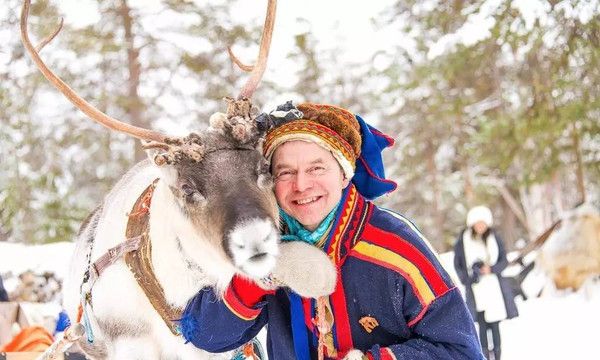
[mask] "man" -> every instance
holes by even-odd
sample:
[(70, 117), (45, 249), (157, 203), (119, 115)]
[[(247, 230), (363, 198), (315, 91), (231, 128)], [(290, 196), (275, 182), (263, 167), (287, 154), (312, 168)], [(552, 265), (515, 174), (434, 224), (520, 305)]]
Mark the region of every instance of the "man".
[[(282, 241), (303, 241), (322, 249), (334, 263), (339, 274), (333, 294), (317, 299), (302, 298), (283, 286), (275, 291), (264, 290), (255, 283), (235, 276), (221, 302), (212, 291), (203, 290), (190, 302), (181, 325), (184, 336), (195, 345), (212, 352), (219, 352), (234, 348), (253, 338), (264, 325), (268, 323), (268, 351), (270, 359), (483, 359), (473, 323), (460, 294), (415, 226), (400, 215), (379, 208), (368, 201), (396, 188), (396, 184), (384, 179), (381, 151), (394, 141), (368, 125), (360, 118), (341, 108), (328, 105), (302, 104), (296, 109), (289, 103), (270, 115), (259, 118), (260, 125), (269, 127), (263, 148), (265, 157), (270, 160), (275, 192), (283, 224)], [(200, 326), (208, 332), (196, 331)]]

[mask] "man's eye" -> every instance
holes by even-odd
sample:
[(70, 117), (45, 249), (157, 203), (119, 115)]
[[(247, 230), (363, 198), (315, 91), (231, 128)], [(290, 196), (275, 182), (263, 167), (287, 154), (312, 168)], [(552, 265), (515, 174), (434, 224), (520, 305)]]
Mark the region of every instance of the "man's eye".
[(322, 166), (317, 166), (310, 168), (308, 171), (309, 174), (314, 175), (319, 175), (323, 174), (326, 170), (326, 168)]
[(293, 174), (291, 171), (289, 171), (285, 170), (287, 171), (282, 171), (278, 173), (277, 172), (276, 179), (279, 180), (287, 180), (291, 179), (291, 178)]

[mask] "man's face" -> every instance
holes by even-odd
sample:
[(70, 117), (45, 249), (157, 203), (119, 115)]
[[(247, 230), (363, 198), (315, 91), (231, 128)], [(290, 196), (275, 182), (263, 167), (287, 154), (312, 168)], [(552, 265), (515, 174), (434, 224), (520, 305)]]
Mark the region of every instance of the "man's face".
[(272, 171), (275, 181), (275, 193), (279, 206), (288, 214), (297, 220), (308, 230), (313, 231), (340, 201), (343, 189), (348, 185), (349, 180), (345, 179), (340, 166), (331, 153), (315, 143), (302, 141), (290, 141), (281, 145), (275, 150), (272, 160)]

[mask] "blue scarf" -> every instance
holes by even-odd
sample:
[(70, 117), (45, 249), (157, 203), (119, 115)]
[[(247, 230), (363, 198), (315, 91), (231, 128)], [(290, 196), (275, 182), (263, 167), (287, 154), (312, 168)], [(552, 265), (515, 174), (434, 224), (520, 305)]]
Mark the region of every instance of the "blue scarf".
[(330, 226), (332, 222), (339, 205), (339, 202), (312, 233), (308, 230), (294, 218), (287, 214), (280, 207), (279, 212), (281, 218), (287, 226), (289, 233), (281, 235), (281, 240), (285, 242), (290, 241), (302, 241), (312, 245), (316, 244), (323, 236)]
[[(325, 218), (313, 232), (306, 229), (295, 219), (280, 209), (280, 215), (287, 226), (289, 234), (285, 234), (281, 236), (282, 241), (302, 241), (313, 245), (317, 243), (325, 234), (329, 230), (341, 202), (341, 200)], [(292, 326), (292, 332), (295, 352), (297, 360), (310, 360), (309, 340), (304, 318), (304, 311), (301, 297), (295, 293), (289, 292), (291, 318)]]

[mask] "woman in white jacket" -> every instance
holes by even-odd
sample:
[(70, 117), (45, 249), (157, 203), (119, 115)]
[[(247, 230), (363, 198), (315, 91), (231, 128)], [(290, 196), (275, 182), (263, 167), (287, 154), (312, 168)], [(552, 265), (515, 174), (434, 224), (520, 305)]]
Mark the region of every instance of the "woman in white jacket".
[[(493, 228), (493, 218), (490, 209), (484, 206), (478, 206), (471, 209), (467, 215), (466, 227), (460, 234), (455, 245), (455, 254), (454, 265), (461, 282), (465, 285), (466, 299), (467, 305), (479, 327), (479, 334), (483, 352), (489, 359), (500, 360), (501, 350), (501, 340), (499, 326), (500, 321), (518, 316), (513, 292), (509, 282), (501, 274), (508, 264), (505, 248), (502, 240)], [(491, 331), (492, 343), (488, 343), (488, 335)]]

